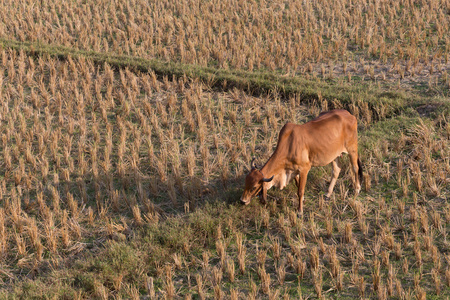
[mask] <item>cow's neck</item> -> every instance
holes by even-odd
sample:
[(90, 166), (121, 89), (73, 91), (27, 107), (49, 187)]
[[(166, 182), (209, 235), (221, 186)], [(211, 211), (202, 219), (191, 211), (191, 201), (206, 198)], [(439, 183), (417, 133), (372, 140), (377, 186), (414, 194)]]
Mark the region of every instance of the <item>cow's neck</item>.
[(261, 170), (261, 171), (265, 178), (271, 178), (269, 177), (275, 176), (279, 173), (281, 168), (283, 167), (282, 164), (284, 164), (284, 161), (280, 159), (277, 159), (277, 153), (274, 153), (270, 159), (269, 159)]
[(280, 136), (276, 149), (272, 155), (266, 163), (261, 170), (262, 173), (265, 178), (269, 178), (275, 176), (268, 186), (269, 189), (272, 186), (279, 186), (279, 176), (284, 170), (286, 166), (286, 162), (288, 155), (286, 147), (279, 146), (282, 139)]

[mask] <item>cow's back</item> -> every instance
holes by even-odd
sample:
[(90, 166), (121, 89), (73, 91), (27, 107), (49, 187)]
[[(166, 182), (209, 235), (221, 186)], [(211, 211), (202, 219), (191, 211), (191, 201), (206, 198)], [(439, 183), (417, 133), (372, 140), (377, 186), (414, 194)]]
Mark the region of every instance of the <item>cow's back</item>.
[(313, 166), (325, 165), (329, 163), (342, 153), (346, 153), (348, 145), (355, 142), (357, 138), (357, 119), (346, 110), (333, 110), (333, 111), (322, 113), (317, 118), (295, 128), (295, 134), (298, 138), (297, 147), (306, 148), (308, 152), (310, 161)]
[(306, 134), (314, 139), (318, 139), (322, 136), (329, 137), (331, 140), (334, 134), (334, 136), (343, 134), (347, 136), (350, 136), (356, 133), (357, 127), (357, 119), (346, 110), (333, 110), (326, 112), (322, 113), (316, 118), (304, 124), (298, 126), (302, 127)]

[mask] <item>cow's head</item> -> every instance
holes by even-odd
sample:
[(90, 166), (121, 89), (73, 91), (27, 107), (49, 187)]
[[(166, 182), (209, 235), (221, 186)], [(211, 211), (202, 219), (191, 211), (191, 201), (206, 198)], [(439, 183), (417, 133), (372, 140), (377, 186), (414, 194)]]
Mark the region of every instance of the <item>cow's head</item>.
[(261, 203), (266, 203), (267, 193), (267, 188), (264, 187), (264, 183), (272, 181), (273, 177), (269, 178), (265, 178), (263, 174), (254, 164), (254, 158), (251, 163), (251, 171), (247, 176), (245, 180), (245, 186), (244, 191), (240, 199), (242, 203), (246, 205), (250, 203), (251, 199), (259, 193)]

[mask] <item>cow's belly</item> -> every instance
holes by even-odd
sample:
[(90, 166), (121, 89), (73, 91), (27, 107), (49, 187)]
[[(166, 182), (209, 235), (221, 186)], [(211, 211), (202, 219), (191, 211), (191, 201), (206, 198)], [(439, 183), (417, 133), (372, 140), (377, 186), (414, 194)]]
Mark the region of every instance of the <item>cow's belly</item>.
[(316, 156), (311, 160), (312, 166), (323, 166), (327, 165), (333, 161), (343, 153), (347, 153), (347, 152), (344, 148), (332, 152)]

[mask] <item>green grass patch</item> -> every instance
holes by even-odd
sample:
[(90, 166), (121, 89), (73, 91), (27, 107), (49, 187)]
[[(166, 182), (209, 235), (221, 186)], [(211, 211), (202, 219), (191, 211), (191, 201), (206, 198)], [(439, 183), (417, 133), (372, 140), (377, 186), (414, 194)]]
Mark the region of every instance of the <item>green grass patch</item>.
[(284, 76), (274, 72), (264, 71), (258, 71), (252, 72), (241, 70), (223, 69), (185, 64), (177, 62), (168, 62), (156, 59), (144, 59), (139, 57), (122, 55), (116, 55), (76, 49), (63, 46), (29, 42), (21, 42), (5, 39), (0, 39), (0, 45), (4, 48), (22, 51), (31, 56), (49, 56), (64, 60), (71, 58), (84, 58), (90, 60), (99, 65), (107, 64), (119, 69), (127, 69), (139, 72), (154, 72), (161, 77), (176, 78), (185, 77), (206, 82), (211, 86), (226, 89), (238, 88), (246, 91), (251, 94), (256, 95), (271, 93), (277, 93), (286, 98), (297, 95), (304, 101), (314, 101), (318, 99), (338, 100), (347, 107), (355, 102), (367, 102), (371, 109), (383, 111), (379, 114), (380, 118), (397, 113), (406, 106), (419, 100), (418, 96), (401, 90), (394, 90), (389, 87), (381, 88), (371, 83), (359, 82), (355, 84), (346, 83), (339, 80), (327, 80), (307, 79), (301, 76)]

